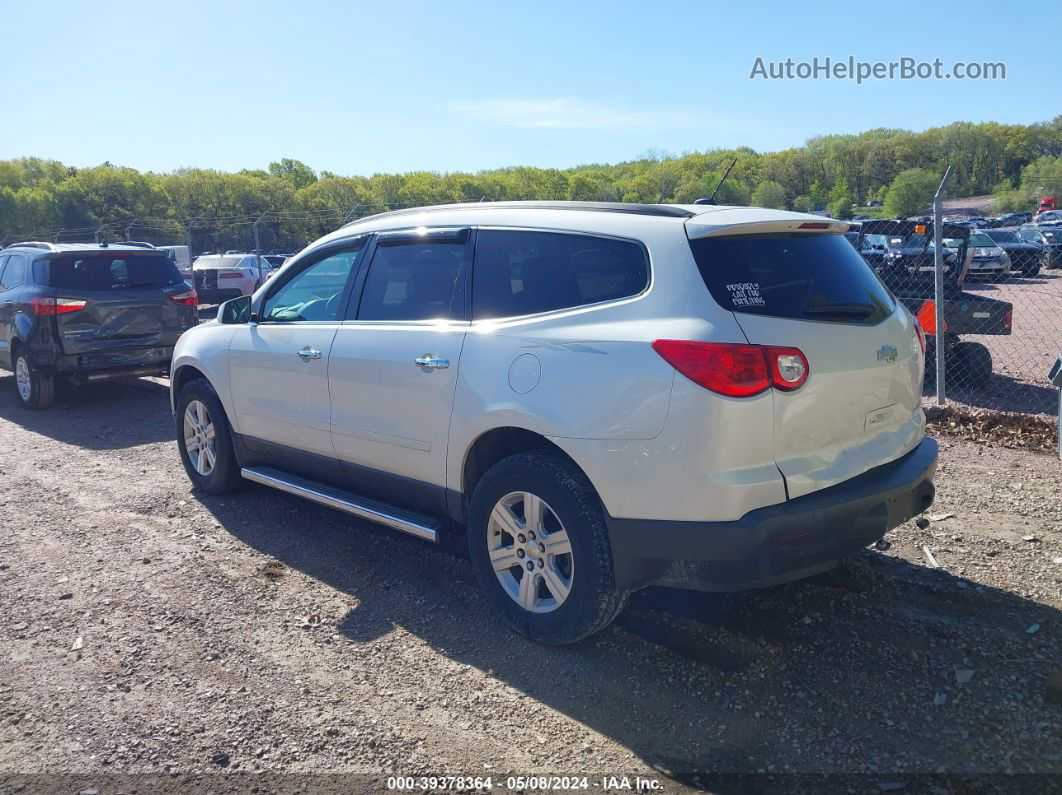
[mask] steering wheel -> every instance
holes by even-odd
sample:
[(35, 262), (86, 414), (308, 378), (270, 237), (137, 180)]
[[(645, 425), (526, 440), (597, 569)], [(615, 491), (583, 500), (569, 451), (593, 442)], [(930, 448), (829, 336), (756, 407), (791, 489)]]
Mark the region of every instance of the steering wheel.
[(328, 300), (325, 306), (325, 310), (324, 314), (327, 319), (338, 319), (338, 313), (340, 301), (342, 295), (342, 291), (338, 291), (332, 296)]

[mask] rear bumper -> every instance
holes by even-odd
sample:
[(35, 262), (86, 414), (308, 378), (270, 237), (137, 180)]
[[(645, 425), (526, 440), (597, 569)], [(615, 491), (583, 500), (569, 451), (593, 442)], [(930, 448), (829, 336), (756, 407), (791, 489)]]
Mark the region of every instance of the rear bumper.
[(55, 372), (71, 375), (80, 380), (91, 381), (125, 377), (138, 377), (164, 374), (168, 372), (173, 353), (173, 346), (155, 346), (153, 347), (120, 349), (104, 352), (57, 356), (50, 366)]
[(219, 304), (234, 298), (238, 298), (245, 294), (243, 290), (239, 289), (225, 289), (197, 288), (197, 292), (199, 304)]
[(739, 520), (727, 522), (689, 522), (607, 518), (618, 586), (631, 589), (653, 584), (708, 591), (732, 591), (763, 587), (809, 576), (831, 568), (840, 558), (880, 539), (886, 532), (926, 510), (933, 503), (938, 447), (934, 439), (925, 438), (916, 448), (902, 458), (827, 489), (747, 513)]

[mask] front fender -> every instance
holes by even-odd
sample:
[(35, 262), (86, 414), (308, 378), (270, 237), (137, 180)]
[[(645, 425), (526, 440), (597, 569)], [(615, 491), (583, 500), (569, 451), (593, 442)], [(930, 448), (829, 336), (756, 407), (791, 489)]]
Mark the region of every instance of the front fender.
[(192, 367), (202, 373), (216, 392), (234, 431), (239, 432), (238, 423), (231, 397), (228, 361), (230, 344), (236, 327), (217, 324), (203, 324), (187, 331), (180, 337), (175, 347), (170, 372), (170, 394), (171, 410), (175, 410), (177, 397), (176, 387), (182, 381), (181, 368)]

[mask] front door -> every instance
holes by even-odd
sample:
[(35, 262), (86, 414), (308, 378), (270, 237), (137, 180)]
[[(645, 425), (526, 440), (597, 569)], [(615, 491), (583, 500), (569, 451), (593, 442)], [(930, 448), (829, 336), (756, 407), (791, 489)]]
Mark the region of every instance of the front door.
[(330, 405), (328, 382), (329, 356), (365, 241), (364, 237), (319, 253), (271, 287), (259, 308), (255, 322), (237, 327), (229, 348), (230, 383), (238, 430), (250, 446), (265, 442), (295, 451), (335, 459), (330, 432)]
[(423, 229), (413, 233), (398, 232), (379, 234), (358, 306), (351, 302), (350, 318), (340, 325), (330, 352), (329, 385), (332, 401), (332, 439), (336, 454), (358, 484), (372, 492), (384, 492), (385, 496), (422, 502), (427, 497), (443, 499), (447, 441), (460, 355), (468, 326), (466, 298), (471, 248), (469, 229)]

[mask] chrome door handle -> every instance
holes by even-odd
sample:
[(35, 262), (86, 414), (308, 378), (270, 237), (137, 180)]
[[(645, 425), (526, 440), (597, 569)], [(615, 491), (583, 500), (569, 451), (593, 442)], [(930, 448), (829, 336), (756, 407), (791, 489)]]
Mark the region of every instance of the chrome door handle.
[(301, 360), (306, 361), (320, 359), (322, 354), (319, 350), (307, 347), (296, 352), (296, 354)]
[(449, 367), (449, 361), (446, 359), (439, 358), (431, 354), (425, 354), (424, 356), (414, 359), (414, 363), (418, 366), (425, 369), (445, 369)]

